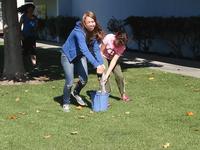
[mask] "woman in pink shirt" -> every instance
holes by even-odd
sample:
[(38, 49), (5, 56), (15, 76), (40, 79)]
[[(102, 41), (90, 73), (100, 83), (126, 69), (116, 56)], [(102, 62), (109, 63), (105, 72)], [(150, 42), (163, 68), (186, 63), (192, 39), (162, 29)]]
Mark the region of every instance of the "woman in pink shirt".
[(109, 92), (111, 91), (110, 87), (109, 82), (108, 80), (111, 72), (115, 75), (115, 79), (117, 83), (118, 88), (121, 95), (121, 99), (126, 102), (130, 100), (129, 99), (125, 92), (125, 88), (124, 79), (120, 64), (118, 62), (119, 57), (123, 54), (126, 49), (126, 45), (128, 38), (127, 39), (127, 34), (122, 32), (118, 32), (115, 34), (109, 34), (104, 37), (103, 42), (101, 45), (101, 50), (102, 54), (105, 59), (106, 63), (108, 63), (108, 67), (107, 71), (103, 77), (103, 79), (106, 83), (106, 88), (107, 92)]

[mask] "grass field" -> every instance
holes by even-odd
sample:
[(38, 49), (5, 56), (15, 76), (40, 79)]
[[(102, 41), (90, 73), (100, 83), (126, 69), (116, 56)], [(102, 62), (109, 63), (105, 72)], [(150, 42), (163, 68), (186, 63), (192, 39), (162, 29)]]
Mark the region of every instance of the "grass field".
[[(100, 150), (104, 149), (109, 150), (160, 150), (165, 149), (164, 146), (171, 150), (199, 150), (200, 144), (200, 80), (198, 79), (167, 73), (146, 68), (128, 68), (124, 69), (124, 75), (126, 78), (126, 88), (131, 101), (126, 103), (119, 100), (119, 93), (113, 78), (111, 79), (112, 85), (112, 91), (110, 99), (111, 106), (108, 111), (100, 113), (92, 113), (90, 107), (85, 107), (79, 111), (76, 104), (71, 105), (71, 113), (64, 113), (59, 103), (62, 99), (62, 93), (64, 82), (63, 78), (63, 73), (59, 64), (59, 54), (52, 52), (53, 56), (45, 57), (48, 52), (40, 51), (40, 60), (45, 60), (46, 63), (48, 59), (55, 61), (49, 61), (50, 64), (45, 73), (45, 64), (40, 67), (44, 69), (40, 73), (50, 75), (50, 81), (40, 84), (32, 85), (28, 84), (16, 85), (0, 85), (0, 149), (5, 150), (82, 150)], [(81, 94), (90, 103), (90, 99), (87, 94), (89, 90), (93, 90), (98, 88), (96, 75), (90, 74), (88, 83)], [(193, 116), (187, 116), (186, 112), (193, 112)]]

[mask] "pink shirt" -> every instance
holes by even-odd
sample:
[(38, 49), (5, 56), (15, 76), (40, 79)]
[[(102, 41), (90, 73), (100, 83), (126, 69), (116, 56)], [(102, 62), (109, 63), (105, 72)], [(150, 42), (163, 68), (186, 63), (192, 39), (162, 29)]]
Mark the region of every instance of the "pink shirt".
[(108, 34), (104, 37), (103, 42), (103, 44), (107, 46), (106, 47), (103, 53), (104, 57), (105, 57), (110, 60), (114, 57), (115, 53), (116, 54), (120, 56), (122, 55), (126, 48), (125, 46), (115, 47), (114, 42), (115, 38), (116, 39), (114, 34)]

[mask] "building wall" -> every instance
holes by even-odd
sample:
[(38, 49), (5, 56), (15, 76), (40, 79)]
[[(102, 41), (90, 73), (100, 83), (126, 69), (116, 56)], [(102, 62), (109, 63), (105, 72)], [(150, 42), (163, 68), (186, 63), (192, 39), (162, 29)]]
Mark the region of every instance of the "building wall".
[(59, 0), (59, 7), (58, 5), (59, 11), (59, 15), (66, 16), (71, 16), (72, 14), (72, 0)]
[(46, 14), (48, 17), (57, 16), (58, 14), (58, 1), (60, 0), (33, 0), (33, 2), (36, 6), (37, 7), (39, 5), (45, 5), (46, 9)]
[[(128, 17), (133, 15), (136, 16), (168, 16), (200, 16), (200, 0), (145, 0), (83, 0), (85, 1), (77, 0), (72, 0), (72, 15), (81, 17), (84, 12), (88, 10), (94, 11), (95, 12), (100, 23), (103, 27), (105, 31), (106, 29), (107, 23), (109, 19), (113, 16), (118, 19), (124, 19)], [(170, 53), (170, 49), (171, 49), (165, 41), (154, 41), (153, 44), (151, 51), (156, 52), (167, 54)], [(129, 39), (128, 47), (134, 49), (138, 49), (138, 45), (133, 41)], [(192, 54), (190, 49), (188, 48), (184, 48), (183, 54), (187, 57), (192, 57)], [(129, 37), (132, 37), (131, 32), (129, 32)], [(130, 28), (127, 30), (131, 31)]]
[(38, 5), (45, 5), (46, 7), (46, 13), (48, 17), (53, 17), (61, 15), (64, 16), (71, 16), (72, 14), (72, 0), (34, 0), (34, 4), (37, 6)]
[(124, 19), (131, 15), (140, 16), (187, 16), (200, 15), (200, 0), (165, 0), (167, 1), (161, 0), (86, 0), (82, 1), (78, 0), (72, 0), (72, 15), (75, 16), (82, 16), (83, 12), (90, 10), (95, 12), (101, 24), (105, 27), (108, 20), (113, 16), (120, 19)]
[[(34, 0), (34, 3), (45, 3), (46, 7), (47, 15), (48, 17), (61, 15), (68, 16), (76, 16), (81, 17), (85, 11), (90, 10), (95, 12), (97, 16), (99, 22), (103, 27), (105, 31), (106, 29), (107, 23), (109, 19), (113, 16), (118, 19), (124, 19), (132, 15), (137, 16), (200, 16), (200, 0), (170, 0), (166, 1), (162, 0), (109, 0), (83, 0), (85, 1), (77, 0)], [(169, 48), (165, 42), (161, 41), (156, 41), (154, 45), (154, 51), (161, 51), (165, 53), (169, 53)], [(132, 41), (129, 42), (129, 47), (137, 49), (137, 45)], [(192, 50), (186, 50), (184, 53), (187, 55), (192, 55), (188, 53)], [(18, 0), (18, 6), (22, 2), (25, 0)]]
[(47, 15), (48, 17), (57, 16), (58, 14), (58, 5), (57, 1), (59, 0), (45, 0), (46, 2)]

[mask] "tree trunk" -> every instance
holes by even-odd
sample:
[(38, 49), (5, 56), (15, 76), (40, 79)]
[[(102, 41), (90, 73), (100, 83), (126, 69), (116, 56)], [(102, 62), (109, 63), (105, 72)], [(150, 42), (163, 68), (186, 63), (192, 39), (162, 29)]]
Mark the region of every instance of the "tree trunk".
[(20, 29), (18, 19), (17, 8), (17, 4), (16, 0), (2, 0), (3, 23), (4, 37), (4, 64), (3, 75), (4, 79), (11, 80), (15, 80), (20, 81), (24, 76), (25, 71), (24, 68), (22, 52), (20, 37)]

